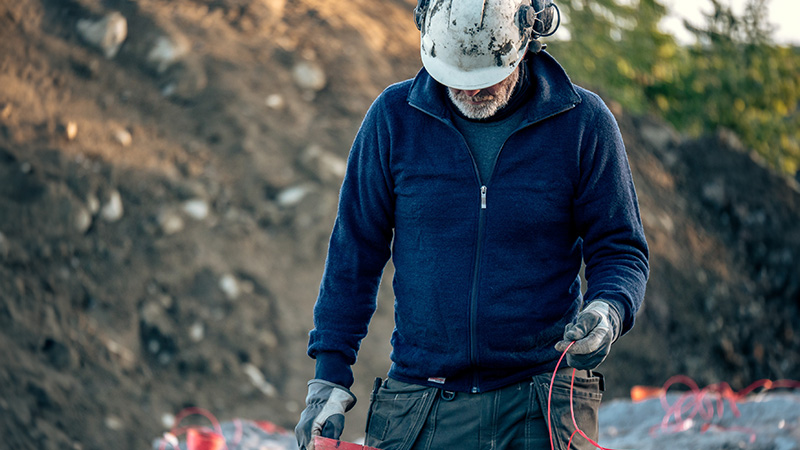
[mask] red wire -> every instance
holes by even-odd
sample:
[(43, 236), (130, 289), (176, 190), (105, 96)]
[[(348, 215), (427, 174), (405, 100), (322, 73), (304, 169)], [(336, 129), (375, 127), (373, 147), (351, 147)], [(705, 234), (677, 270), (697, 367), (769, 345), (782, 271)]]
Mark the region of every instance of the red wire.
[[(700, 428), (703, 433), (713, 429), (750, 433), (750, 443), (755, 442), (756, 434), (752, 429), (744, 427), (723, 427), (711, 424), (715, 415), (721, 419), (725, 413), (724, 405), (726, 400), (735, 417), (741, 416), (737, 403), (755, 390), (763, 387), (763, 391), (779, 388), (800, 389), (800, 381), (784, 379), (775, 381), (764, 379), (757, 381), (738, 392), (734, 391), (728, 383), (722, 382), (700, 389), (695, 381), (684, 375), (677, 375), (668, 379), (662, 387), (660, 400), (666, 413), (661, 424), (651, 428), (651, 435), (656, 430), (671, 432), (680, 432), (689, 429), (693, 424), (692, 420), (699, 415), (706, 423)], [(568, 351), (575, 342), (573, 341), (567, 347), (558, 360), (552, 376), (548, 394), (547, 421), (551, 450), (555, 450), (553, 439), (551, 406), (553, 388), (557, 371)], [(575, 430), (571, 435), (568, 442), (568, 449), (575, 435), (580, 434), (599, 450), (614, 450), (603, 447), (591, 439), (578, 427), (574, 412), (573, 399), (574, 383), (576, 370), (573, 368), (570, 386), (570, 413)], [(688, 386), (690, 391), (680, 396), (673, 404), (669, 404), (665, 394), (671, 386), (679, 383)]]
[(573, 403), (573, 398), (574, 382), (576, 370), (573, 367), (570, 388), (570, 409), (572, 421), (576, 431), (572, 435), (570, 439), (570, 444), (573, 436), (577, 432), (586, 439), (593, 445), (597, 448), (603, 450), (614, 450), (612, 449), (608, 449), (602, 446), (590, 438), (578, 427), (575, 416), (574, 412)]
[(553, 439), (552, 427), (551, 422), (551, 406), (553, 386), (558, 368), (560, 367), (562, 361), (566, 354), (569, 349), (575, 342), (573, 340), (568, 346), (562, 354), (557, 363), (552, 375), (551, 382), (549, 388), (548, 397), (547, 420), (550, 443), (551, 450), (555, 450)]
[[(680, 432), (689, 429), (693, 424), (692, 420), (698, 415), (706, 422), (701, 427), (701, 432), (706, 432), (710, 429), (745, 432), (750, 433), (750, 442), (755, 442), (756, 434), (752, 429), (744, 427), (723, 427), (710, 423), (716, 415), (720, 420), (725, 413), (724, 405), (726, 400), (735, 417), (741, 416), (737, 403), (742, 400), (756, 389), (763, 388), (763, 393), (770, 389), (781, 388), (800, 389), (800, 382), (786, 379), (774, 381), (764, 379), (756, 381), (749, 386), (737, 392), (732, 389), (728, 383), (723, 382), (710, 385), (702, 389), (690, 378), (683, 375), (677, 375), (668, 379), (661, 390), (660, 400), (666, 413), (660, 425), (651, 428), (651, 435), (657, 431), (668, 432)], [(689, 391), (681, 395), (673, 404), (669, 404), (666, 395), (669, 388), (676, 383), (684, 384), (689, 387)], [(713, 406), (716, 399), (716, 410)], [(688, 412), (687, 418), (682, 417)]]
[[(551, 450), (555, 450), (551, 420), (552, 415), (551, 413), (552, 393), (556, 375), (562, 361), (575, 341), (572, 341), (563, 352), (557, 363), (552, 376), (548, 394), (547, 419)], [(573, 367), (570, 388), (570, 393), (569, 397), (570, 403), (570, 411), (572, 420), (575, 430), (570, 437), (567, 448), (570, 448), (572, 440), (575, 434), (579, 434), (589, 441), (592, 445), (601, 450), (615, 450), (613, 449), (603, 447), (589, 437), (578, 427), (574, 412), (573, 401), (574, 380), (575, 378), (576, 371)]]

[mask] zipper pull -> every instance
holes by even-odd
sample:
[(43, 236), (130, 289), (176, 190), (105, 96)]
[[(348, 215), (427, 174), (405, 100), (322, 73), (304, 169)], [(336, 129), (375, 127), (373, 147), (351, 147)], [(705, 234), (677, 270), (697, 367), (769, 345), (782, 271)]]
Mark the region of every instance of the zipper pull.
[(482, 186), (480, 191), (481, 195), (481, 209), (486, 209), (487, 207), (486, 198), (487, 188), (484, 184), (484, 186)]

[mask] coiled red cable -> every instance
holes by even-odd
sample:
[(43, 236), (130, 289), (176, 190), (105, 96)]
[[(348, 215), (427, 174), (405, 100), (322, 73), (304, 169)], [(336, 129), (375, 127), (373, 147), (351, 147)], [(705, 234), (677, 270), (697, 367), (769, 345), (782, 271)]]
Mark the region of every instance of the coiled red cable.
[[(693, 423), (694, 418), (698, 416), (705, 422), (701, 427), (701, 432), (705, 432), (711, 429), (737, 431), (750, 433), (750, 443), (754, 442), (756, 438), (755, 432), (749, 428), (741, 427), (722, 427), (711, 423), (715, 416), (720, 419), (724, 416), (726, 400), (735, 418), (741, 416), (737, 403), (757, 389), (764, 389), (760, 392), (778, 388), (800, 389), (800, 382), (786, 379), (774, 381), (766, 379), (759, 380), (738, 392), (733, 390), (729, 384), (724, 382), (713, 384), (701, 389), (693, 379), (683, 375), (677, 375), (668, 379), (659, 392), (660, 401), (665, 411), (665, 415), (660, 424), (651, 428), (650, 433), (654, 434), (659, 431), (664, 432), (680, 432), (689, 429)], [(689, 391), (681, 395), (674, 403), (670, 404), (666, 396), (668, 389), (676, 384), (682, 384), (689, 387)]]
[[(738, 392), (733, 390), (728, 383), (722, 382), (700, 389), (695, 381), (684, 375), (677, 375), (668, 379), (659, 391), (661, 404), (666, 413), (660, 424), (652, 427), (649, 433), (653, 434), (658, 431), (667, 432), (681, 432), (690, 429), (694, 418), (699, 415), (705, 422), (700, 429), (701, 433), (713, 429), (744, 432), (750, 433), (750, 444), (755, 441), (756, 435), (753, 430), (743, 427), (722, 427), (711, 423), (715, 415), (721, 419), (724, 414), (724, 404), (726, 400), (735, 417), (742, 416), (736, 404), (757, 389), (763, 388), (762, 392), (778, 388), (800, 389), (800, 381), (784, 379), (775, 381), (764, 379), (755, 382)], [(569, 448), (575, 435), (580, 434), (599, 450), (614, 450), (602, 446), (590, 438), (578, 427), (573, 406), (573, 394), (575, 374), (576, 370), (573, 368), (569, 394), (571, 419), (575, 430), (570, 437), (567, 448)], [(559, 359), (553, 372), (548, 394), (547, 421), (551, 450), (555, 450), (551, 419), (551, 409), (552, 393), (556, 374), (566, 354), (575, 341), (572, 341), (567, 347)], [(683, 384), (689, 387), (689, 392), (682, 394), (672, 405), (668, 401), (666, 395), (668, 389), (675, 384)]]

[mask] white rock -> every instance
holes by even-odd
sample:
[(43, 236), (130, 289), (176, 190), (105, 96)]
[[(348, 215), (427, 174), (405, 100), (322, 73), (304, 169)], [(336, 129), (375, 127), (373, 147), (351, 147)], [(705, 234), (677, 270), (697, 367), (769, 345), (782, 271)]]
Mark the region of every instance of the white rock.
[(165, 320), (166, 312), (162, 305), (157, 301), (148, 301), (142, 305), (140, 313), (141, 313), (141, 319), (146, 323), (151, 325), (155, 325), (161, 323)]
[(132, 137), (131, 133), (127, 130), (123, 128), (119, 128), (114, 131), (114, 139), (120, 144), (125, 147), (132, 145)]
[(187, 201), (183, 205), (183, 210), (187, 215), (196, 220), (203, 220), (207, 218), (209, 214), (210, 208), (208, 202), (202, 199), (192, 199)]
[(107, 348), (111, 353), (118, 354), (121, 352), (121, 345), (116, 342), (112, 340), (108, 340), (107, 342), (106, 340), (106, 346)]
[(79, 34), (87, 43), (101, 50), (109, 60), (114, 57), (127, 37), (127, 22), (124, 16), (118, 12), (113, 12), (98, 20), (82, 19), (78, 21), (76, 27)]
[(277, 195), (277, 201), (280, 206), (285, 207), (293, 206), (301, 202), (303, 199), (310, 191), (309, 187), (305, 185), (298, 185), (296, 186), (290, 187), (283, 190)]
[(167, 429), (171, 429), (175, 424), (176, 418), (173, 414), (169, 413), (164, 413), (161, 417), (161, 423), (163, 427)]
[(115, 341), (109, 339), (105, 343), (108, 350), (113, 354), (120, 356), (124, 358), (133, 360), (134, 358), (133, 353), (128, 349)]
[(285, 106), (285, 101), (283, 97), (279, 94), (271, 94), (266, 98), (265, 102), (267, 106), (273, 109), (281, 109)]
[(82, 234), (88, 230), (92, 223), (92, 216), (89, 210), (81, 205), (78, 205), (73, 219), (73, 223), (77, 231)]
[(219, 282), (219, 286), (229, 300), (235, 300), (240, 295), (240, 291), (239, 284), (235, 277), (230, 274), (225, 274), (220, 278)]
[(661, 212), (658, 216), (658, 219), (663, 229), (669, 233), (673, 233), (675, 228), (674, 223), (672, 219), (669, 214), (665, 212)]
[(100, 216), (105, 220), (109, 222), (115, 222), (122, 218), (124, 210), (122, 199), (120, 193), (115, 189), (110, 192), (107, 202), (102, 207), (100, 211)]
[(166, 209), (168, 210), (162, 210), (156, 217), (157, 222), (162, 232), (167, 235), (171, 235), (179, 232), (184, 229), (184, 222), (181, 216), (172, 210)]
[(301, 156), (301, 161), (307, 168), (315, 173), (321, 180), (334, 182), (338, 183), (343, 179), (345, 174), (347, 165), (346, 160), (324, 149), (320, 146), (316, 144), (312, 144), (304, 150)]
[(68, 121), (66, 125), (64, 127), (65, 135), (70, 141), (75, 139), (77, 135), (78, 129), (77, 124), (73, 121)]
[(257, 388), (268, 397), (274, 397), (277, 392), (274, 386), (266, 380), (262, 372), (255, 366), (252, 364), (248, 363), (243, 366), (244, 373), (248, 376), (255, 387)]
[(123, 429), (123, 424), (122, 420), (115, 416), (109, 415), (104, 419), (105, 426), (109, 429), (116, 431)]
[(302, 88), (312, 91), (318, 91), (323, 89), (327, 82), (325, 73), (319, 65), (311, 61), (301, 61), (294, 66), (292, 73), (296, 83)]
[(88, 209), (91, 214), (97, 214), (100, 208), (100, 201), (94, 193), (89, 193), (86, 198), (86, 204)]
[(189, 333), (190, 339), (194, 342), (198, 342), (204, 339), (204, 326), (201, 322), (196, 322), (189, 328)]
[(146, 62), (159, 74), (163, 73), (178, 61), (180, 61), (189, 51), (190, 45), (188, 39), (179, 34), (174, 34), (170, 36), (159, 36), (155, 41), (152, 47), (146, 55)]

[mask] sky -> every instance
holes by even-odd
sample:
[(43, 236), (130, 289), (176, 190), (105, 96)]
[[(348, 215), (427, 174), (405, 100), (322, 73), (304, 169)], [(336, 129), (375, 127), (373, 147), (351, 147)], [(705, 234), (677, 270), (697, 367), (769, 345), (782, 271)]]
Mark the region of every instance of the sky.
[[(703, 12), (710, 13), (712, 9), (710, 0), (662, 0), (661, 3), (669, 10), (669, 16), (663, 23), (664, 30), (669, 32), (676, 36), (679, 41), (686, 43), (692, 42), (692, 35), (686, 31), (682, 24), (682, 20), (686, 19), (691, 23), (701, 26), (704, 22)], [(768, 19), (775, 27), (773, 38), (778, 44), (789, 44), (800, 45), (800, 0), (768, 0), (767, 4), (768, 12)], [(720, 0), (722, 4), (732, 5), (736, 14), (742, 14), (746, 0)]]

